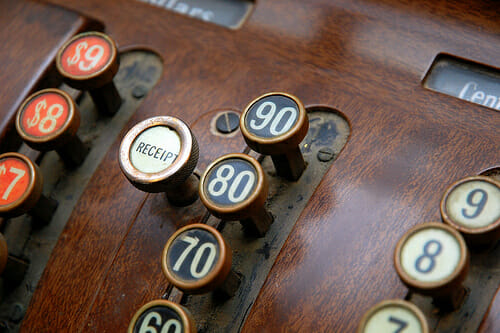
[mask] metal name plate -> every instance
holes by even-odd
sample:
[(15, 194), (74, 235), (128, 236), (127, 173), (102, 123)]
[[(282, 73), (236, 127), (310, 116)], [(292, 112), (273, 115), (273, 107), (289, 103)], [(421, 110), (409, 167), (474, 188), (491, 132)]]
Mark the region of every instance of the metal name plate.
[(248, 0), (161, 0), (137, 0), (154, 6), (179, 13), (184, 15), (232, 29), (238, 29), (243, 23), (249, 15), (254, 5), (254, 1)]
[(500, 110), (500, 70), (490, 67), (478, 64), (446, 55), (439, 55), (435, 60), (424, 80), (423, 84), (425, 88), (436, 91), (496, 110)]

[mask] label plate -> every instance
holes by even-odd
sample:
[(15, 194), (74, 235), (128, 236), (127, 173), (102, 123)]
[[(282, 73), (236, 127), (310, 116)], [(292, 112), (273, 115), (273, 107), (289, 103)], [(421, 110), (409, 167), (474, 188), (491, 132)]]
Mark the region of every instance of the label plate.
[(150, 4), (154, 6), (179, 13), (184, 15), (232, 29), (238, 29), (243, 23), (249, 15), (254, 5), (254, 2), (249, 0), (164, 0), (136, 0), (138, 1)]
[(423, 86), (428, 89), (436, 91), (464, 100), (500, 111), (500, 70), (447, 55), (439, 55), (434, 61), (430, 69), (423, 82)]

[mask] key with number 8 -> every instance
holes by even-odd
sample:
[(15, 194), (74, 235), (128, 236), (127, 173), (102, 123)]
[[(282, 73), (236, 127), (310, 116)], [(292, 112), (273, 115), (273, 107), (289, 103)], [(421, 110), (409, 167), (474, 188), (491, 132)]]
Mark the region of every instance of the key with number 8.
[(46, 89), (37, 92), (27, 98), (20, 107), (16, 117), (16, 128), (18, 133), (27, 145), (36, 150), (45, 151), (56, 150), (66, 165), (70, 167), (74, 167), (80, 165), (84, 160), (88, 153), (88, 149), (76, 134), (80, 124), (80, 114), (76, 105), (70, 96), (62, 90), (56, 89)]
[(482, 176), (475, 176), (462, 179), (452, 184), (445, 192), (441, 201), (441, 214), (443, 221), (463, 234), (465, 238), (471, 245), (480, 246), (491, 244), (500, 238), (500, 183), (493, 178)]
[(403, 283), (412, 290), (422, 294), (432, 296), (437, 306), (447, 309), (456, 309), (461, 303), (465, 295), (465, 290), (461, 283), (466, 279), (469, 266), (469, 253), (463, 238), (456, 230), (442, 223), (426, 223), (417, 226), (410, 230), (399, 240), (394, 253), (394, 264), (397, 272)]
[(273, 220), (272, 215), (265, 209), (264, 205), (268, 195), (268, 184), (266, 176), (259, 162), (253, 158), (245, 154), (234, 153), (222, 156), (209, 165), (200, 180), (199, 193), (200, 198), (209, 211), (215, 216), (228, 221), (240, 220), (247, 234), (255, 236), (263, 236), (269, 228)]
[(205, 293), (216, 289), (221, 292), (226, 296), (233, 296), (239, 285), (240, 279), (238, 275), (231, 270), (232, 260), (232, 254), (230, 248), (221, 235), (216, 229), (205, 224), (191, 224), (180, 229), (170, 237), (165, 246), (162, 256), (162, 265), (163, 271), (169, 282), (186, 293), (197, 294)]
[(128, 329), (128, 333), (165, 333), (169, 332), (182, 333), (195, 333), (196, 331), (194, 320), (190, 312), (185, 308), (175, 303), (165, 300), (156, 300), (148, 303), (143, 306), (136, 312), (129, 325)]

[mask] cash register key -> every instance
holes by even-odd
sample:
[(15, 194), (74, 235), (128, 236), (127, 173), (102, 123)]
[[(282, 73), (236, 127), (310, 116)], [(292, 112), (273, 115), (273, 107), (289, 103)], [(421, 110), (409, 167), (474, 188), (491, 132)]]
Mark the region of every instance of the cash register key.
[(56, 67), (66, 83), (73, 88), (83, 90), (88, 90), (95, 104), (97, 110), (104, 114), (111, 115), (115, 114), (122, 102), (121, 98), (113, 82), (114, 77), (118, 71), (119, 67), (119, 61), (117, 49), (115, 42), (108, 35), (98, 32), (85, 32), (75, 36), (65, 43), (60, 49), (56, 57)]
[(57, 202), (44, 196), (42, 193), (43, 182), (41, 173), (38, 167), (28, 158), (21, 154), (12, 152), (0, 155), (0, 216), (8, 218), (19, 216), (25, 213), (32, 215), (36, 220), (42, 224), (47, 224), (50, 220), (57, 207)]
[(151, 332), (166, 333), (170, 332), (181, 333), (196, 333), (196, 328), (194, 320), (190, 312), (182, 306), (167, 300), (156, 300), (148, 303), (141, 307), (134, 315), (128, 327), (128, 333), (146, 333)]
[(456, 230), (443, 223), (426, 223), (417, 226), (407, 232), (398, 242), (394, 254), (394, 262), (396, 270), (402, 282), (415, 292), (433, 297), (435, 305), (445, 310), (453, 310), (459, 307), (465, 297), (465, 289), (462, 284), (467, 275), (469, 267), (469, 253), (463, 238)]
[(0, 232), (0, 274), (1, 276), (6, 266), (8, 258), (8, 250), (6, 241), (3, 235)]
[(36, 150), (45, 151), (56, 150), (66, 165), (73, 167), (80, 165), (84, 160), (89, 151), (76, 134), (80, 124), (80, 115), (79, 111), (71, 97), (66, 93), (58, 89), (46, 89), (35, 93), (27, 98), (20, 107), (16, 117), (16, 128), (18, 133), (27, 145)]
[(269, 191), (269, 187), (267, 178), (259, 162), (249, 155), (237, 153), (223, 155), (209, 165), (200, 180), (199, 193), (201, 200), (208, 210), (215, 216), (227, 221), (239, 220), (248, 235), (261, 237), (266, 233), (273, 221), (272, 215), (266, 210), (265, 205)]
[(230, 248), (223, 238), (221, 234), (214, 228), (205, 224), (192, 224), (184, 227), (175, 232), (169, 239), (166, 244), (162, 256), (162, 269), (168, 281), (179, 289), (188, 294), (201, 294), (216, 290), (221, 294), (227, 297), (233, 296), (239, 287), (240, 279), (237, 273), (231, 271), (232, 259), (232, 253)]
[(198, 179), (193, 173), (199, 158), (199, 151), (197, 142), (188, 126), (182, 120), (168, 116), (159, 116), (144, 120), (133, 127), (125, 136), (121, 143), (119, 156), (120, 166), (127, 179), (136, 187), (142, 191), (155, 193), (160, 192), (165, 192), (170, 203), (177, 206), (185, 206), (194, 202), (198, 197)]
[(472, 246), (480, 247), (489, 245), (497, 241), (500, 237), (500, 183), (493, 178), (482, 176), (475, 176), (462, 179), (452, 184), (445, 192), (440, 205), (442, 219), (447, 224), (461, 232), (468, 243)]
[(429, 333), (429, 327), (426, 319), (421, 310), (412, 303), (402, 300), (395, 299), (382, 301), (371, 308), (364, 314), (358, 327), (357, 333), (369, 333), (392, 332), (419, 333)]
[(245, 109), (240, 119), (240, 128), (246, 142), (249, 147), (258, 152), (265, 155), (271, 155), (277, 174), (289, 180), (297, 180), (301, 175), (305, 168), (305, 163), (299, 145), (305, 137), (308, 131), (309, 125), (307, 113), (303, 104), (298, 98), (292, 95), (280, 92), (272, 92), (261, 96), (252, 101)]

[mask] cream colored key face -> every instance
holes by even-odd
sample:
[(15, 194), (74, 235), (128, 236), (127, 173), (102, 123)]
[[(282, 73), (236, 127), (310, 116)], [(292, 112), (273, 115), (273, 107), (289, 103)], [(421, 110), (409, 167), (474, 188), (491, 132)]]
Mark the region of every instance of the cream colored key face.
[(454, 235), (443, 229), (433, 228), (425, 228), (416, 232), (409, 237), (402, 246), (401, 251), (401, 266), (405, 272), (413, 279), (420, 282), (437, 282), (446, 280), (452, 276), (461, 261), (461, 252), (460, 244)]
[(396, 299), (392, 300), (386, 300), (377, 304), (368, 310), (362, 318), (358, 327), (357, 333), (428, 333), (429, 331), (427, 321), (420, 309), (413, 304), (407, 301)]
[(374, 313), (370, 319), (369, 319), (363, 332), (368, 333), (394, 332), (415, 333), (422, 333), (423, 331), (419, 320), (414, 313), (405, 308), (398, 306), (388, 306)]
[(487, 227), (500, 221), (500, 189), (497, 183), (482, 178), (484, 177), (471, 177), (460, 182), (452, 187), (445, 197), (444, 202), (447, 216), (456, 224), (469, 229), (477, 229)]
[(155, 126), (145, 130), (137, 136), (132, 145), (130, 151), (130, 160), (133, 166), (138, 170), (145, 173), (158, 173), (168, 168), (175, 160), (178, 156), (181, 148), (181, 141), (179, 135), (173, 130), (165, 126)]

